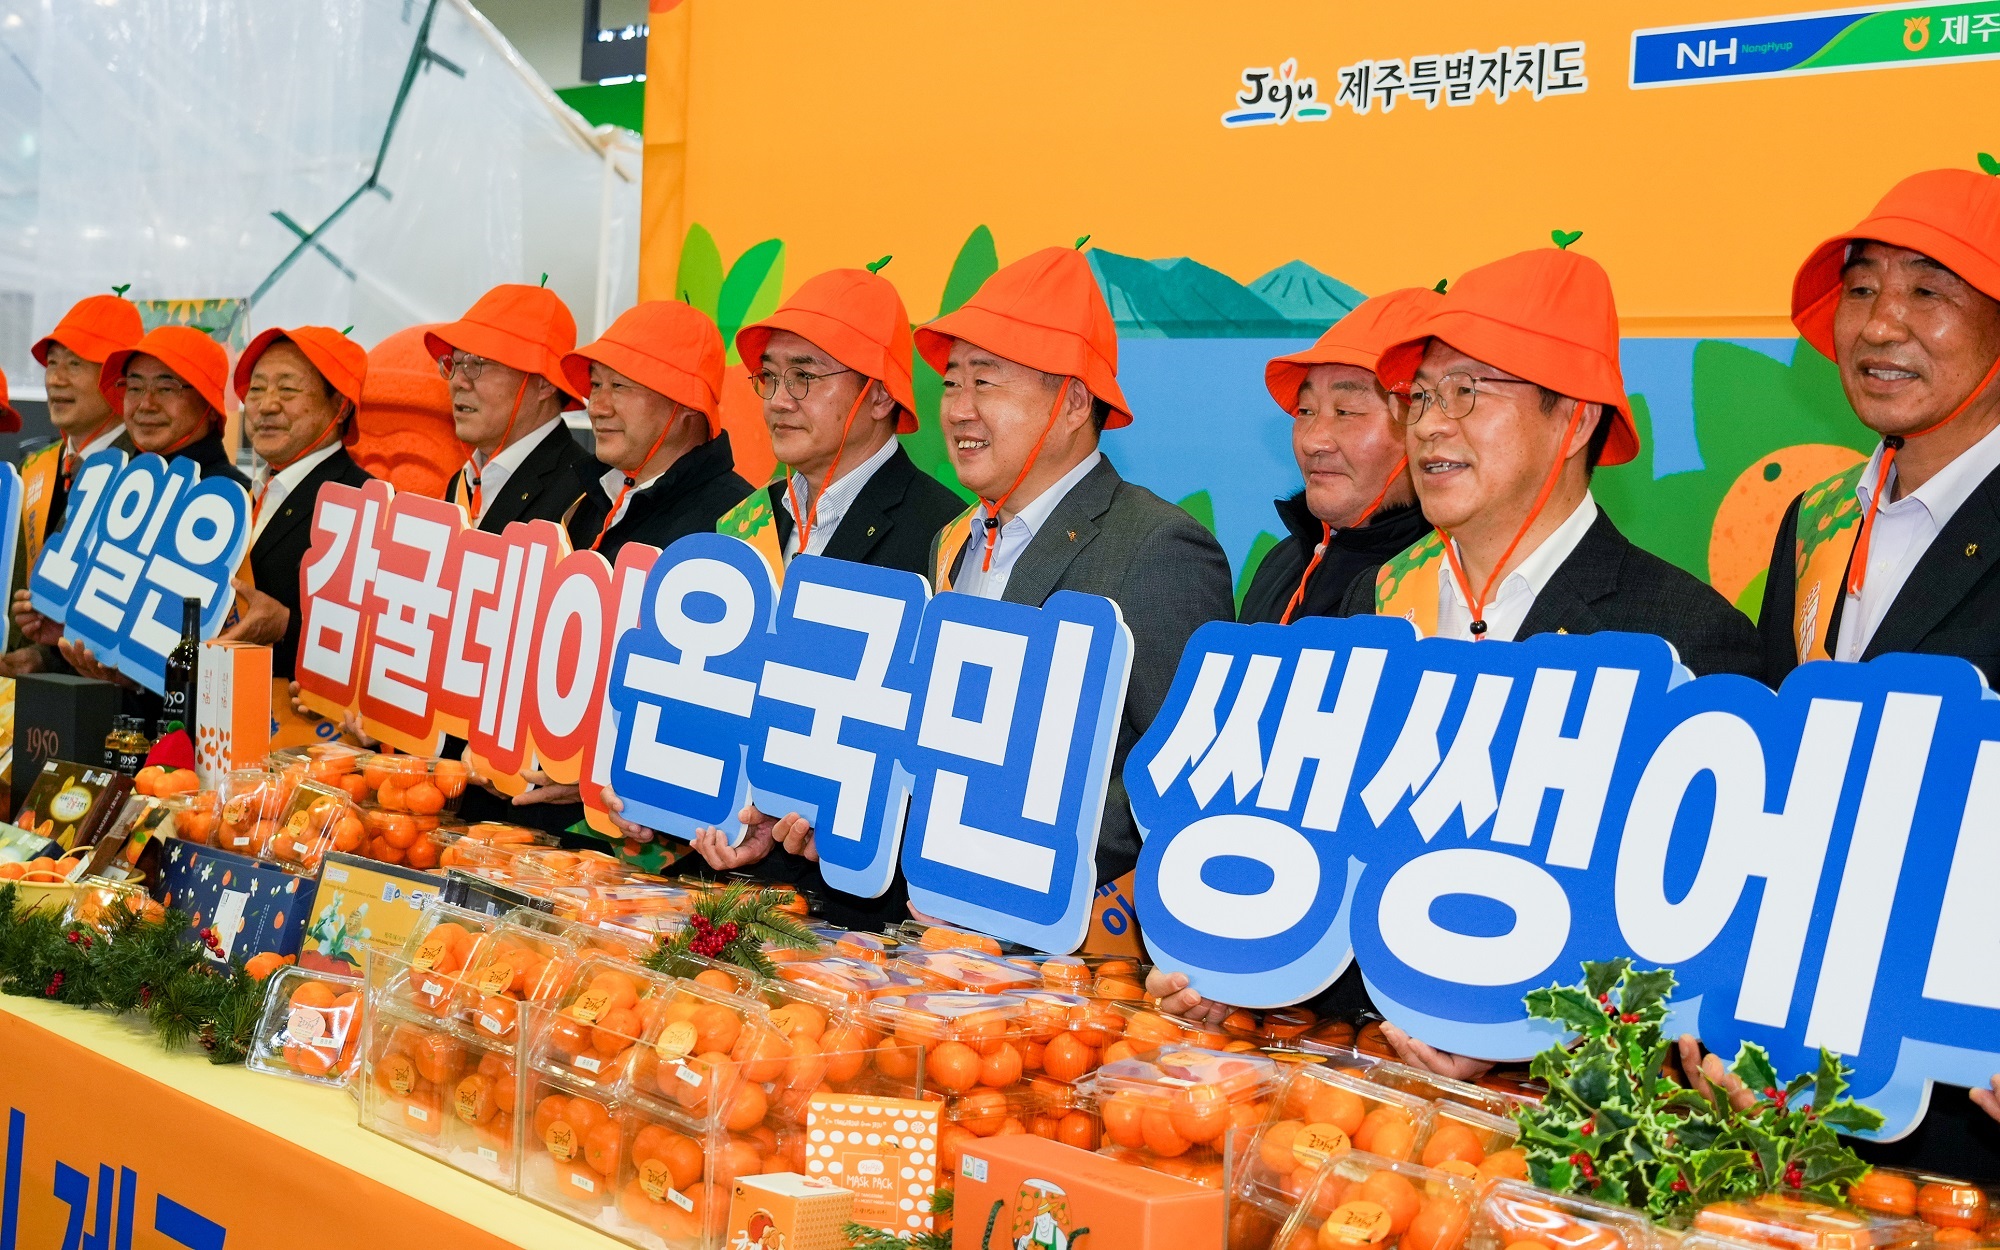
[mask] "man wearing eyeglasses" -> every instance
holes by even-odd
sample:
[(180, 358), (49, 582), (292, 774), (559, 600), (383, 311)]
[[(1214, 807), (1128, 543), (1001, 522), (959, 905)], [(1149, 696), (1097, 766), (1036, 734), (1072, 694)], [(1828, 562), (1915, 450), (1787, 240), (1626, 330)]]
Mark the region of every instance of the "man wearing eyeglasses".
[(201, 477), (228, 476), (248, 488), (250, 480), (238, 469), (223, 444), (224, 394), (229, 372), (226, 349), (207, 334), (190, 326), (168, 325), (150, 331), (133, 346), (110, 353), (101, 370), (99, 385), (109, 403), (123, 412), (126, 429), (136, 449), (167, 457), (187, 457), (197, 465)]
[(311, 542), (311, 521), (320, 486), (331, 483), (360, 487), (372, 477), (349, 457), (341, 442), (358, 405), (366, 371), (366, 351), (329, 327), (309, 326), (290, 330), (269, 329), (254, 338), (238, 362), (234, 378), (247, 437), (263, 463), (252, 479), (252, 586), (240, 591), (247, 601), (239, 619), (222, 637), (272, 646), (273, 677), (288, 680), (294, 675), (301, 620), (298, 570)]
[(724, 354), (720, 332), (704, 313), (679, 301), (647, 301), (620, 315), (599, 339), (565, 356), (562, 364), (573, 385), (587, 394), (596, 458), (578, 462), (586, 493), (568, 521), (573, 548), (596, 550), (612, 563), (625, 543), (638, 542), (664, 549), (685, 535), (713, 530), (717, 521), (751, 488), (735, 471), (730, 441), (719, 420)]
[[(779, 572), (801, 552), (923, 574), (934, 535), (964, 509), (958, 495), (916, 467), (895, 436), (918, 429), (912, 386), (912, 339), (906, 310), (893, 285), (873, 271), (843, 268), (813, 277), (770, 317), (737, 333), (738, 352), (760, 397), (774, 452), (789, 473), (745, 498), (717, 528), (747, 538)], [(836, 924), (868, 928), (902, 919), (905, 895), (900, 879), (879, 899), (863, 899), (828, 888), (814, 866), (818, 859), (812, 827), (796, 813), (775, 818), (750, 806), (739, 815), (748, 832), (736, 847), (716, 828), (698, 833), (692, 847), (715, 871), (747, 870), (762, 878), (811, 886), (822, 893), (821, 911)], [(651, 837), (650, 831), (620, 823), (629, 836)]]
[(1540, 249), (1474, 269), (1459, 279), (1407, 340), (1384, 351), (1378, 371), (1386, 386), (1409, 388), (1406, 441), (1416, 494), (1433, 532), (1350, 587), (1342, 612), (1404, 616), (1428, 636), (1483, 640), (1615, 630), (1657, 634), (1669, 641), (1692, 673), (1761, 673), (1756, 632), (1745, 616), (1699, 579), (1631, 545), (1597, 506), (1588, 487), (1595, 467), (1634, 460), (1640, 449), (1618, 366), (1618, 323), (1608, 277), (1597, 263), (1567, 250)]
[(1416, 504), (1408, 470), (1401, 413), (1407, 399), (1385, 389), (1373, 371), (1383, 348), (1403, 338), (1442, 298), (1436, 291), (1410, 287), (1368, 299), (1335, 324), (1310, 349), (1271, 360), (1266, 366), (1266, 386), (1281, 409), (1292, 417), (1291, 438), (1305, 488), (1274, 505), (1287, 536), (1264, 556), (1247, 589), (1237, 617), (1243, 623), (1286, 623), (1306, 617), (1336, 615), (1354, 578), (1417, 541), (1430, 528)]
[(497, 534), (512, 522), (543, 519), (562, 522), (585, 493), (574, 466), (588, 459), (561, 419), (563, 412), (583, 405), (561, 368), (561, 359), (575, 347), (575, 319), (554, 292), (539, 286), (503, 284), (482, 295), (460, 320), (426, 331), (426, 347), (451, 387), (456, 436), (473, 450), (452, 483), (447, 497), (465, 506), (476, 527)]

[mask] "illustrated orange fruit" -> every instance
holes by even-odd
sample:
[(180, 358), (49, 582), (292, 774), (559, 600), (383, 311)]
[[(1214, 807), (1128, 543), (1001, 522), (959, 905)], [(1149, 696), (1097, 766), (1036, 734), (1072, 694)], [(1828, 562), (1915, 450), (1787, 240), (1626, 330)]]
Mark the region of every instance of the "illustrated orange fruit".
[(1470, 1164), (1476, 1168), (1487, 1157), (1484, 1145), (1479, 1136), (1465, 1125), (1446, 1120), (1436, 1127), (1424, 1148), (1420, 1160), (1423, 1166), (1435, 1168), (1444, 1163), (1455, 1161)]
[(1791, 502), (1800, 492), (1841, 472), (1867, 457), (1854, 449), (1828, 444), (1799, 444), (1772, 451), (1741, 471), (1714, 512), (1708, 547), (1709, 582), (1726, 598), (1736, 603), (1759, 574), (1769, 571), (1771, 537)]
[(475, 1073), (462, 1079), (455, 1088), (453, 1106), (458, 1117), (466, 1123), (482, 1125), (494, 1119), (499, 1113), (495, 1082), (491, 1077), (480, 1073)]

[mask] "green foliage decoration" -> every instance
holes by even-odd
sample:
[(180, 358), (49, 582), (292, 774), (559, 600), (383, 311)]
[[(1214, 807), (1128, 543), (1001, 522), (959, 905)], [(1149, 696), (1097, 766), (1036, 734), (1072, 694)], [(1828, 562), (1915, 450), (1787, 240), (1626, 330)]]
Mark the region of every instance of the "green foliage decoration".
[(742, 967), (760, 977), (774, 977), (777, 969), (766, 953), (767, 946), (810, 953), (821, 949), (821, 940), (786, 908), (798, 898), (791, 889), (756, 886), (746, 882), (738, 882), (706, 894), (696, 902), (688, 925), (646, 957), (647, 966), (672, 976), (692, 976), (701, 966), (689, 956), (699, 956)]

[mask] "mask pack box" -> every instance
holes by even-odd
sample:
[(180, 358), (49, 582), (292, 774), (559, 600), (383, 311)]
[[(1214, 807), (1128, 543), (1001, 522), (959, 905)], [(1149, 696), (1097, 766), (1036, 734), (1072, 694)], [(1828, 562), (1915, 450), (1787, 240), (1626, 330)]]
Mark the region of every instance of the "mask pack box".
[(185, 939), (200, 946), (202, 929), (214, 929), (223, 959), (248, 957), (263, 952), (292, 957), (299, 953), (314, 892), (314, 880), (286, 871), (278, 865), (180, 839), (169, 839), (164, 847), (160, 902), (191, 917)]
[(1185, 1247), (1225, 1244), (1225, 1197), (1224, 1192), (1026, 1133), (965, 1143), (952, 1208), (955, 1230), (992, 1230), (993, 1246), (1065, 1247), (1078, 1229), (1089, 1229), (1088, 1244), (1094, 1250), (1181, 1250)]
[(363, 951), (369, 947), (390, 953), (400, 950), (428, 906), (436, 900), (444, 882), (440, 877), (403, 866), (392, 865), (341, 852), (326, 855), (299, 956), (302, 968), (358, 976), (364, 972)]
[(208, 640), (200, 645), (195, 716), (196, 732), (196, 767), (205, 785), (229, 770), (259, 766), (271, 750), (272, 698), (271, 647), (231, 641)]
[(808, 1148), (806, 1175), (841, 1185), (854, 1192), (853, 1220), (891, 1233), (906, 1235), (931, 1231), (932, 1223), (928, 1200), (935, 1183), (940, 1113), (939, 1103), (886, 1096), (821, 1093), (810, 1096), (807, 1113)]

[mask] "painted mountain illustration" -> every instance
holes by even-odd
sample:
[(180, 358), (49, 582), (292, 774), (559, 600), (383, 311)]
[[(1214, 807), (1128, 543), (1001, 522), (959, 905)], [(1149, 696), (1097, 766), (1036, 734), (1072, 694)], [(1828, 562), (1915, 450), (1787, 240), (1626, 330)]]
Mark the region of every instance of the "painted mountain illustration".
[(1186, 257), (1150, 261), (1092, 248), (1087, 254), (1122, 338), (1314, 338), (1363, 300), (1364, 294), (1296, 259), (1244, 285), (1221, 272)]

